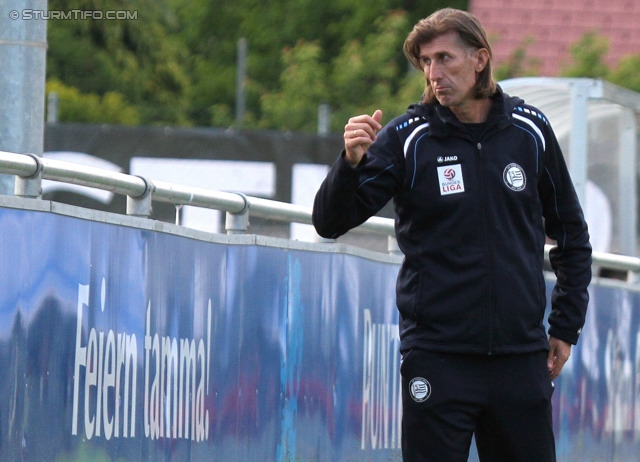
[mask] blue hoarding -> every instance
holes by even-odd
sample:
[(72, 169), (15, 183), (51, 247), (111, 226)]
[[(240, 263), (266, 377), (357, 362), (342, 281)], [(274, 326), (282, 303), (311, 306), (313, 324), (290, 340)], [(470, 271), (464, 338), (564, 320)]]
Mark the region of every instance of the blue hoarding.
[[(351, 255), (228, 241), (212, 242), (156, 231), (31, 210), (0, 208), (0, 364), (4, 372), (0, 377), (0, 460), (71, 461), (83, 460), (374, 461), (400, 460), (399, 444), (401, 420), (395, 282), (398, 265)], [(624, 286), (593, 287), (589, 320), (581, 341), (555, 387), (555, 418), (560, 460), (626, 460), (639, 449), (640, 407), (637, 397), (638, 295)]]

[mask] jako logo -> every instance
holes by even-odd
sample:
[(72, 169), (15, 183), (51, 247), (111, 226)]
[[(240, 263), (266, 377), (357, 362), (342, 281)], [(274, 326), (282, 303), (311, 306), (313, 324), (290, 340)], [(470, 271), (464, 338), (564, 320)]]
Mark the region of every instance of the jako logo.
[(437, 158), (437, 162), (440, 163), (446, 162), (457, 161), (458, 159), (459, 158), (455, 155), (453, 156), (438, 156)]
[(446, 179), (451, 180), (456, 177), (456, 173), (454, 169), (449, 168), (444, 171), (444, 175)]

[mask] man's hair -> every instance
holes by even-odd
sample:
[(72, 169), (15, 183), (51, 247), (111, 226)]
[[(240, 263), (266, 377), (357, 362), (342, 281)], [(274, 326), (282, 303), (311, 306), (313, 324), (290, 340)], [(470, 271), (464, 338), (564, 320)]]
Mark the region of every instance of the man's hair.
[[(475, 88), (475, 97), (479, 99), (489, 97), (496, 92), (496, 84), (492, 75), (491, 63), (492, 59), (492, 51), (485, 31), (479, 20), (472, 14), (461, 10), (450, 8), (444, 8), (419, 21), (414, 27), (405, 40), (403, 50), (405, 55), (414, 67), (423, 72), (419, 57), (421, 45), (425, 44), (451, 31), (456, 32), (462, 44), (466, 47), (472, 49), (484, 48), (488, 51), (489, 57), (487, 64), (477, 77)], [(426, 78), (425, 91), (422, 98), (422, 103), (433, 103), (437, 101), (429, 80)]]

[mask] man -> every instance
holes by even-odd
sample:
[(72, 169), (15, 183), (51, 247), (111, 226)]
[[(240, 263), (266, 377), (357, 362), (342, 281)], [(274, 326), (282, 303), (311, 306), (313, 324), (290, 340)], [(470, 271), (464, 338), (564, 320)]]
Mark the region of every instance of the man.
[[(397, 281), (397, 305), (400, 315), (403, 395), (402, 452), (405, 461), (467, 461), (473, 434), (481, 461), (555, 461), (551, 406), (553, 381), (560, 373), (583, 327), (588, 299), (587, 288), (591, 278), (591, 251), (586, 223), (555, 136), (545, 116), (539, 110), (503, 93), (491, 76), (492, 53), (483, 28), (476, 18), (465, 11), (443, 9), (420, 21), (406, 39), (403, 50), (411, 63), (425, 74), (426, 83), (422, 101), (382, 128), (382, 112), (350, 118), (344, 129), (345, 147), (316, 195), (312, 220), (320, 236), (335, 238), (367, 220), (393, 198), (398, 243), (405, 256)], [(546, 300), (543, 272), (545, 234), (558, 243), (549, 256), (557, 277), (549, 320), (549, 338), (543, 323)]]

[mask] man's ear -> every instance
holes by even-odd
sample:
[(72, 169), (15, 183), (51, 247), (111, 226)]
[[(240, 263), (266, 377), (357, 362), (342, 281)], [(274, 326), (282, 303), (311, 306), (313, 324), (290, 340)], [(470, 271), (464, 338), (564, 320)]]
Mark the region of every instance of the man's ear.
[(481, 48), (477, 50), (476, 51), (476, 60), (477, 58), (476, 72), (482, 72), (489, 61), (489, 53), (487, 49), (485, 48)]

